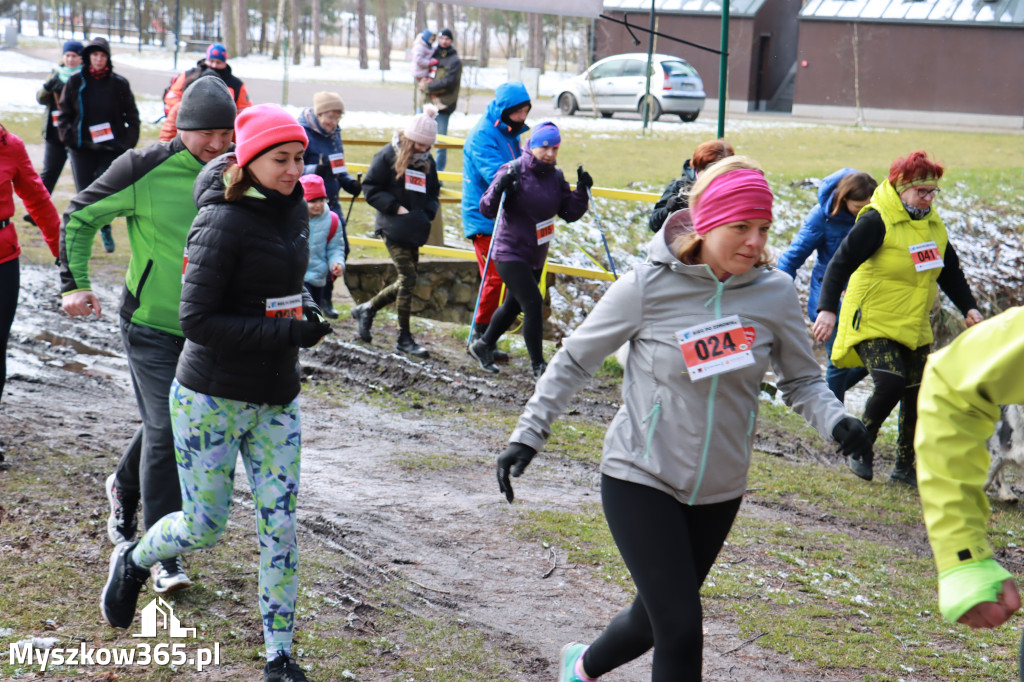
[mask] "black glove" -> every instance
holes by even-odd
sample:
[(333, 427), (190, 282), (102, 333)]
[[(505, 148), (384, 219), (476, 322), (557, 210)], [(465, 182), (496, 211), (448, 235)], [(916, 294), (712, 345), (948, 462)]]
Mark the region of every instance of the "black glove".
[(847, 415), (833, 428), (832, 437), (839, 443), (842, 454), (868, 464), (873, 463), (873, 444), (865, 425), (858, 419)]
[(688, 207), (688, 203), (687, 199), (678, 193), (674, 193), (669, 198), (665, 206), (668, 213), (671, 213)]
[(319, 162), (315, 169), (314, 173), (325, 179), (331, 178), (333, 175), (333, 170), (329, 161), (325, 156), (321, 155), (319, 158)]
[(500, 492), (504, 493), (509, 504), (513, 501), (514, 495), (509, 476), (518, 477), (520, 476), (536, 454), (536, 450), (524, 444), (512, 442), (497, 459), (497, 476)]
[(362, 186), (361, 182), (357, 179), (353, 188), (348, 191), (353, 198), (357, 197), (361, 194), (362, 190)]
[(291, 342), (295, 345), (305, 348), (309, 348), (314, 346), (326, 335), (333, 332), (331, 324), (321, 319), (310, 319), (308, 320), (292, 320), (289, 334)]
[(500, 177), (496, 185), (496, 190), (499, 195), (504, 192), (515, 193), (518, 189), (517, 177), (510, 171)]
[(581, 164), (577, 169), (577, 179), (578, 177), (577, 186), (579, 188), (588, 189), (592, 188), (594, 184), (591, 175), (583, 169)]

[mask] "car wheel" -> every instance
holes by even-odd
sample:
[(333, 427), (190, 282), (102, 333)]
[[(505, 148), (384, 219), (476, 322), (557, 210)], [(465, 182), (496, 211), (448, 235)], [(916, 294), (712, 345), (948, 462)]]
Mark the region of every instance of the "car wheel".
[(697, 112), (681, 113), (679, 115), (680, 119), (684, 122), (691, 122), (695, 121), (698, 117), (700, 112), (698, 110)]
[(600, 114), (602, 118), (610, 118), (613, 116), (614, 112), (610, 111), (600, 111)]
[(560, 95), (558, 101), (558, 106), (560, 111), (563, 115), (570, 116), (576, 112), (578, 108), (575, 97), (571, 94), (567, 92)]
[[(658, 120), (662, 113), (662, 108), (659, 101), (655, 97), (651, 96), (650, 98), (649, 113), (649, 120), (653, 122)], [(643, 107), (644, 101), (642, 98), (637, 110), (640, 115), (643, 116)]]

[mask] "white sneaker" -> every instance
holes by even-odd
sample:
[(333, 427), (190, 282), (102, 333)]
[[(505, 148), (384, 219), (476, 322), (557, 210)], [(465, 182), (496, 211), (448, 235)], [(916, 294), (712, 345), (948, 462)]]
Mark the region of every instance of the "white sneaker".
[(180, 557), (156, 563), (150, 570), (152, 575), (154, 592), (163, 594), (185, 589), (191, 586), (192, 582), (184, 571)]
[(115, 479), (117, 474), (110, 474), (105, 482), (105, 490), (108, 500), (110, 511), (107, 522), (108, 539), (116, 546), (124, 542), (134, 541), (137, 533), (138, 521), (137, 513), (139, 498), (135, 496), (123, 495), (121, 490), (117, 489)]

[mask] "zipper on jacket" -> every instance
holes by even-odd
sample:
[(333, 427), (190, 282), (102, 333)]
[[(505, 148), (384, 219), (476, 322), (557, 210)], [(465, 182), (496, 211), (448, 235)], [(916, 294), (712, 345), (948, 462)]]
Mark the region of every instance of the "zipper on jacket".
[(661, 403), (657, 402), (653, 407), (650, 413), (641, 423), (649, 423), (646, 439), (644, 455), (644, 460), (649, 460), (651, 444), (659, 417), (660, 417)]
[[(705, 438), (702, 450), (697, 479), (689, 501), (690, 506), (695, 504), (702, 484), (706, 469), (714, 423), (715, 398), (719, 381), (720, 375), (716, 374), (711, 379), (711, 385), (708, 397), (708, 403), (706, 419), (707, 421)], [(716, 290), (714, 295), (705, 303), (705, 307), (714, 304), (714, 315), (715, 319), (721, 318), (721, 298), (725, 283), (718, 280), (711, 268), (705, 264), (705, 266), (716, 282)]]

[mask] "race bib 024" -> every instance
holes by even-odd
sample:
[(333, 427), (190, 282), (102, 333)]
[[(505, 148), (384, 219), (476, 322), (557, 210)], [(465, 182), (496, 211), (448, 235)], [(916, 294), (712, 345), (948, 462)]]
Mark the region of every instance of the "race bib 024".
[(698, 325), (676, 332), (675, 335), (679, 343), (688, 372), (693, 381), (736, 370), (754, 363), (752, 348), (756, 331), (752, 328), (744, 328), (736, 314)]

